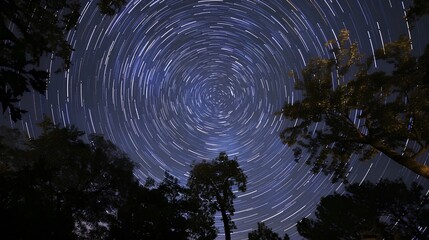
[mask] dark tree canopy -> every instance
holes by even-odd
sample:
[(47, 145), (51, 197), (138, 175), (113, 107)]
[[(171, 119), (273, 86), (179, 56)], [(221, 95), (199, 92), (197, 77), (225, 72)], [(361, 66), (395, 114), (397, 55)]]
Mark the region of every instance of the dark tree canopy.
[(376, 185), (370, 182), (366, 182), (359, 186), (359, 184), (353, 184), (346, 187), (346, 194), (343, 195), (335, 194), (322, 198), (315, 213), (316, 219), (303, 218), (297, 225), (298, 233), (308, 239), (422, 239), (426, 239), (429, 234), (429, 197), (424, 195), (422, 187), (415, 184), (409, 187), (401, 181), (382, 180)]
[(217, 234), (211, 212), (206, 212), (199, 202), (189, 197), (188, 190), (179, 184), (178, 180), (167, 173), (163, 182), (156, 187), (153, 180), (149, 180), (144, 187), (134, 185), (127, 201), (118, 211), (118, 224), (113, 226), (111, 230), (111, 239), (145, 239), (158, 240), (171, 239), (184, 240), (191, 239), (212, 240), (216, 238)]
[(124, 5), (127, 3), (127, 0), (99, 0), (98, 4), (97, 4), (101, 14), (112, 15), (116, 14), (122, 7)]
[(0, 147), (9, 151), (2, 152), (1, 164), (5, 167), (0, 173), (0, 223), (0, 230), (4, 239), (101, 239), (107, 236), (108, 228), (115, 220), (113, 213), (127, 198), (128, 186), (136, 182), (133, 175), (133, 164), (123, 152), (117, 148), (110, 142), (96, 135), (90, 137), (91, 143), (87, 144), (81, 140), (82, 132), (73, 127), (60, 128), (48, 120), (42, 124), (43, 132), (39, 138), (30, 140), (25, 148), (17, 148), (12, 144), (5, 144), (4, 138), (0, 143)]
[(156, 185), (154, 181), (148, 181), (146, 185), (141, 185), (133, 174), (134, 166), (126, 154), (109, 141), (98, 135), (90, 135), (88, 144), (82, 140), (84, 133), (73, 127), (62, 128), (47, 119), (40, 124), (43, 133), (35, 139), (26, 139), (16, 130), (0, 127), (0, 231), (4, 239), (138, 239), (190, 239), (213, 240), (217, 236), (213, 215), (215, 211), (190, 192), (188, 188), (181, 186), (177, 179), (167, 173), (163, 182)]
[(225, 152), (221, 152), (218, 157), (210, 161), (205, 161), (192, 165), (192, 169), (188, 180), (188, 184), (192, 195), (195, 195), (197, 199), (202, 199), (208, 207), (216, 211), (220, 211), (221, 213), (225, 231), (225, 239), (230, 240), (231, 238), (231, 230), (235, 228), (235, 225), (231, 218), (235, 211), (233, 201), (236, 197), (233, 192), (232, 188), (236, 186), (238, 190), (243, 192), (246, 191), (247, 176), (245, 174), (240, 168), (236, 158), (230, 160)]
[[(67, 41), (66, 36), (67, 32), (76, 26), (80, 13), (81, 4), (79, 0), (2, 0), (0, 3), (0, 102), (4, 113), (8, 108), (13, 121), (19, 120), (26, 111), (22, 109), (17, 105), (24, 94), (32, 89), (40, 94), (44, 94), (47, 88), (50, 72), (39, 66), (43, 59), (55, 58), (62, 62), (61, 66), (55, 71), (61, 71), (70, 67), (70, 57), (73, 50), (71, 46)], [(111, 15), (117, 12), (126, 1), (124, 0), (101, 0), (97, 3), (101, 13)]]
[(328, 42), (334, 57), (329, 59), (323, 58), (312, 59), (302, 72), (302, 80), (296, 80), (296, 88), (302, 92), (303, 99), (292, 103), (286, 103), (279, 113), (295, 124), (286, 128), (281, 132), (280, 137), (285, 144), (298, 146), (294, 150), (297, 160), (304, 158), (307, 163), (313, 166), (312, 170), (316, 173), (322, 171), (327, 174), (334, 173), (333, 181), (346, 180), (348, 172), (348, 164), (353, 154), (360, 155), (361, 160), (371, 160), (376, 153), (381, 152), (399, 164), (424, 177), (429, 179), (429, 167), (418, 160), (419, 156), (427, 152), (429, 145), (429, 87), (428, 75), (429, 65), (429, 46), (423, 55), (416, 59), (411, 53), (409, 38), (403, 37), (396, 41), (385, 45), (384, 49), (377, 50), (375, 56), (379, 66), (391, 66), (392, 70), (383, 71), (371, 68), (374, 64), (372, 56), (363, 61), (363, 56), (358, 51), (357, 43), (350, 43), (348, 30), (342, 30), (338, 36), (338, 42), (332, 41)]
[(408, 10), (406, 16), (407, 20), (411, 23), (410, 24), (412, 28), (417, 20), (418, 21), (422, 16), (427, 15), (429, 14), (429, 1), (425, 0), (413, 0), (413, 4)]
[[(257, 229), (250, 232), (249, 232), (248, 236), (248, 240), (282, 240), (282, 239), (277, 233), (272, 231), (272, 229), (266, 226), (265, 223), (261, 222), (258, 222), (257, 224), (258, 228)], [(289, 238), (287, 234), (286, 233), (283, 239), (284, 240), (289, 240)]]

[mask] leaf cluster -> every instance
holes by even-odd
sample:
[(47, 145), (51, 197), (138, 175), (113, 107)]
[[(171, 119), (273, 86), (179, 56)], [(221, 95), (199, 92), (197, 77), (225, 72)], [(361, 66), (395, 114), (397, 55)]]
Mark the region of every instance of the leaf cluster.
[(112, 226), (110, 239), (151, 239), (155, 240), (172, 239), (216, 239), (217, 233), (214, 224), (213, 213), (207, 213), (198, 201), (189, 197), (188, 189), (180, 185), (177, 179), (166, 172), (165, 180), (156, 186), (152, 179), (148, 179), (144, 187), (137, 185), (133, 185), (129, 197), (124, 205), (118, 209), (118, 223)]
[[(346, 181), (348, 173), (348, 164), (353, 154), (360, 155), (361, 160), (369, 160), (378, 152), (382, 152), (392, 159), (407, 167), (422, 153), (427, 150), (429, 141), (429, 129), (426, 124), (429, 120), (428, 75), (428, 64), (429, 52), (427, 48), (423, 55), (417, 59), (411, 55), (410, 41), (405, 36), (396, 41), (385, 45), (384, 49), (377, 50), (376, 54), (363, 61), (356, 43), (350, 43), (347, 30), (342, 30), (338, 36), (338, 42), (332, 41), (328, 42), (333, 54), (332, 58), (316, 58), (311, 60), (302, 72), (302, 80), (297, 80), (296, 89), (303, 91), (303, 99), (292, 103), (286, 103), (281, 111), (277, 113), (294, 122), (294, 126), (286, 127), (280, 134), (282, 141), (289, 146), (296, 145), (294, 152), (297, 160), (304, 158), (308, 164), (313, 166), (312, 170), (316, 173), (322, 171), (328, 174), (333, 174), (333, 181), (341, 180)], [(392, 66), (392, 71), (383, 71), (372, 69), (374, 57), (383, 66)], [(424, 176), (426, 171), (419, 172), (419, 166), (412, 170)], [(414, 147), (404, 146), (407, 141), (411, 141)]]
[[(18, 103), (26, 92), (33, 90), (40, 94), (44, 94), (47, 89), (50, 72), (41, 66), (41, 62), (56, 59), (61, 66), (56, 69), (57, 73), (69, 68), (71, 64), (70, 59), (73, 49), (66, 37), (67, 33), (77, 25), (80, 14), (81, 2), (78, 0), (1, 0), (0, 5), (0, 100), (4, 114), (9, 108), (12, 121), (20, 120), (26, 111), (17, 106)], [(111, 15), (117, 12), (127, 2), (124, 0), (100, 0), (98, 6), (101, 13)]]
[(413, 2), (412, 6), (410, 6), (406, 13), (406, 18), (409, 22), (412, 29), (414, 26), (416, 21), (417, 21), (423, 16), (429, 14), (429, 2), (425, 0), (413, 0)]
[(316, 219), (304, 218), (298, 222), (297, 227), (299, 234), (308, 239), (363, 239), (367, 238), (382, 239), (426, 239), (428, 233), (429, 219), (429, 200), (422, 192), (422, 187), (416, 184), (412, 184), (410, 188), (400, 180), (393, 181), (387, 180), (382, 180), (377, 184), (366, 182), (359, 186), (359, 184), (353, 184), (346, 187), (346, 194), (342, 195), (336, 193), (332, 195), (322, 198), (317, 208), (315, 215)]
[[(282, 240), (282, 238), (275, 232), (270, 228), (265, 225), (266, 224), (262, 222), (258, 222), (257, 225), (257, 229), (250, 232), (249, 232), (248, 236), (248, 240)], [(289, 240), (289, 237), (286, 233), (283, 239), (284, 240)]]
[(38, 138), (28, 139), (21, 137), (18, 131), (0, 128), (0, 220), (0, 230), (4, 239), (215, 239), (217, 234), (214, 224), (214, 212), (191, 194), (189, 189), (180, 185), (177, 179), (168, 174), (160, 185), (150, 180), (142, 186), (134, 176), (134, 165), (125, 153), (99, 135), (89, 135), (89, 143), (82, 140), (85, 133), (72, 126), (62, 128), (46, 119), (40, 125), (42, 133)]

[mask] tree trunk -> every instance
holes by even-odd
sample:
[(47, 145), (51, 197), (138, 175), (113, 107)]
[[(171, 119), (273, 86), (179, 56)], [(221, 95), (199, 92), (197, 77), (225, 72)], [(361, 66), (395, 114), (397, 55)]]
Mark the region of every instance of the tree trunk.
[(229, 223), (229, 219), (225, 209), (221, 206), (221, 210), (222, 220), (224, 225), (225, 239), (226, 240), (231, 240), (231, 231)]

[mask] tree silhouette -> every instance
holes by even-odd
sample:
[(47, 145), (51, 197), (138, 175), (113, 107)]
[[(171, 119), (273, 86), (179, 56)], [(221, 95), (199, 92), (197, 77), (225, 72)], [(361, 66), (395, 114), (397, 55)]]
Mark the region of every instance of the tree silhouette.
[(429, 2), (425, 0), (413, 0), (413, 3), (407, 11), (406, 16), (406, 18), (409, 22), (412, 28), (414, 27), (415, 22), (419, 20), (422, 16), (429, 14)]
[(190, 239), (213, 240), (217, 235), (213, 216), (216, 211), (194, 196), (189, 189), (180, 185), (177, 179), (166, 173), (164, 181), (159, 184), (150, 179), (142, 187), (133, 174), (133, 165), (127, 155), (110, 142), (98, 135), (90, 135), (88, 144), (82, 140), (84, 133), (72, 126), (63, 128), (53, 124), (51, 120), (47, 119), (40, 124), (43, 133), (36, 139), (23, 138), (17, 130), (0, 127), (0, 230), (4, 239), (154, 239)]
[(107, 237), (108, 227), (116, 221), (114, 212), (120, 207), (128, 196), (129, 186), (136, 182), (133, 173), (133, 165), (126, 155), (110, 142), (105, 140), (100, 136), (90, 136), (91, 143), (87, 144), (81, 140), (82, 132), (73, 127), (59, 128), (47, 119), (42, 124), (43, 132), (39, 138), (30, 140), (27, 148), (20, 150), (2, 143), (1, 147), (11, 149), (3, 159), (2, 165), (7, 167), (0, 174), (0, 227), (4, 239), (99, 239)]
[[(258, 222), (257, 224), (258, 228), (257, 229), (250, 232), (249, 232), (248, 236), (248, 240), (282, 240), (277, 233), (273, 232), (271, 228), (269, 228), (262, 222)], [(286, 233), (283, 239), (284, 240), (289, 240), (289, 237)]]
[(210, 212), (201, 211), (199, 202), (195, 202), (188, 196), (188, 189), (180, 185), (177, 179), (167, 173), (164, 181), (156, 187), (154, 183), (148, 183), (144, 186), (134, 185), (127, 201), (118, 211), (118, 224), (113, 226), (111, 230), (111, 239), (150, 239), (154, 240), (175, 239), (179, 240), (194, 239), (216, 239), (216, 233), (213, 220)]
[(345, 195), (335, 194), (322, 198), (315, 213), (316, 219), (304, 218), (298, 222), (297, 227), (299, 234), (308, 239), (364, 239), (368, 238), (375, 239), (426, 239), (429, 234), (429, 198), (422, 193), (423, 188), (414, 183), (410, 188), (401, 181), (382, 180), (376, 186), (372, 183), (366, 182), (359, 186), (358, 183), (347, 186)]
[(194, 163), (191, 170), (187, 185), (188, 185), (192, 194), (203, 200), (208, 207), (221, 212), (225, 233), (225, 240), (231, 240), (231, 230), (235, 228), (235, 225), (231, 218), (235, 211), (233, 203), (235, 196), (232, 190), (232, 186), (236, 186), (238, 190), (243, 192), (246, 191), (247, 176), (244, 173), (240, 168), (236, 158), (235, 157), (232, 161), (225, 152), (221, 152), (218, 157), (209, 162), (205, 160), (196, 164)]
[(97, 5), (100, 11), (100, 13), (108, 15), (113, 15), (117, 13), (121, 8), (122, 6), (126, 4), (127, 0), (99, 0), (98, 4)]
[(303, 91), (303, 99), (292, 103), (286, 103), (280, 112), (285, 118), (294, 122), (293, 126), (286, 127), (280, 134), (282, 141), (290, 146), (299, 145), (293, 150), (297, 160), (304, 158), (308, 164), (313, 166), (312, 170), (316, 173), (322, 171), (327, 174), (334, 173), (333, 181), (346, 180), (348, 172), (348, 164), (352, 154), (360, 155), (362, 160), (370, 160), (376, 153), (381, 152), (399, 164), (424, 177), (429, 179), (429, 166), (418, 161), (418, 157), (427, 152), (429, 145), (429, 97), (428, 92), (429, 46), (420, 58), (412, 57), (409, 38), (403, 37), (394, 42), (386, 44), (383, 49), (378, 49), (374, 57), (381, 66), (391, 66), (393, 70), (380, 71), (372, 68), (373, 56), (362, 62), (362, 55), (358, 51), (357, 43), (350, 43), (348, 30), (342, 30), (338, 36), (338, 42), (334, 41), (327, 42), (332, 50), (334, 57), (330, 59), (322, 58), (312, 59), (302, 71), (303, 80), (298, 80), (295, 73), (296, 89)]
[[(10, 111), (10, 116), (13, 121), (19, 120), (26, 111), (17, 106), (25, 92), (29, 92), (32, 89), (40, 94), (44, 94), (47, 88), (50, 72), (40, 66), (42, 59), (54, 58), (58, 59), (61, 64), (56, 71), (61, 71), (70, 67), (70, 56), (73, 49), (66, 39), (67, 32), (76, 26), (80, 13), (79, 13), (81, 5), (79, 0), (2, 0), (0, 3), (0, 102), (4, 113), (8, 108)], [(111, 15), (118, 11), (125, 2), (125, 0), (101, 0), (97, 3), (101, 13)]]

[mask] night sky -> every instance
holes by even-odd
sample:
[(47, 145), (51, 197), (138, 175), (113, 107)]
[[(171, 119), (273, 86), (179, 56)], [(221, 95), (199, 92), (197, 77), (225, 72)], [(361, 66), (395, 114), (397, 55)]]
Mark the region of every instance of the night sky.
[[(335, 191), (343, 192), (342, 184), (332, 184), (329, 176), (312, 174), (304, 163), (294, 163), (292, 150), (280, 142), (279, 133), (283, 128), (292, 124), (273, 114), (287, 101), (296, 101), (301, 95), (293, 89), (293, 80), (288, 75), (289, 71), (299, 72), (313, 56), (330, 57), (325, 43), (344, 28), (349, 29), (351, 39), (359, 43), (360, 50), (368, 56), (376, 49), (404, 34), (411, 36), (414, 53), (420, 54), (429, 41), (428, 20), (424, 18), (411, 32), (403, 16), (411, 1), (389, 0), (253, 0), (148, 1), (131, 1), (114, 17), (101, 16), (94, 0), (85, 5), (77, 29), (69, 33), (68, 38), (75, 49), (70, 70), (61, 74), (53, 74), (46, 97), (31, 92), (21, 105), (29, 111), (20, 122), (12, 123), (6, 114), (1, 117), (1, 123), (24, 130), (30, 136), (36, 136), (39, 131), (35, 125), (45, 114), (61, 125), (73, 124), (88, 133), (100, 133), (124, 150), (136, 164), (136, 176), (143, 181), (149, 176), (161, 181), (166, 169), (185, 185), (191, 164), (194, 160), (213, 159), (223, 150), (231, 157), (236, 156), (240, 165), (248, 176), (248, 192), (238, 193), (235, 202), (236, 213), (233, 218), (238, 228), (232, 235), (232, 239), (246, 239), (248, 232), (255, 228), (257, 222), (263, 221), (281, 235), (287, 232), (292, 239), (299, 238), (294, 224), (303, 217), (311, 216), (320, 198)], [(409, 182), (415, 180), (429, 188), (429, 182), (380, 155), (372, 162), (360, 163), (356, 157), (352, 158), (350, 182), (376, 181), (382, 177), (396, 178), (400, 177)], [(223, 238), (223, 228), (218, 220), (219, 238)], [(46, 69), (54, 69), (55, 63), (46, 62)]]

